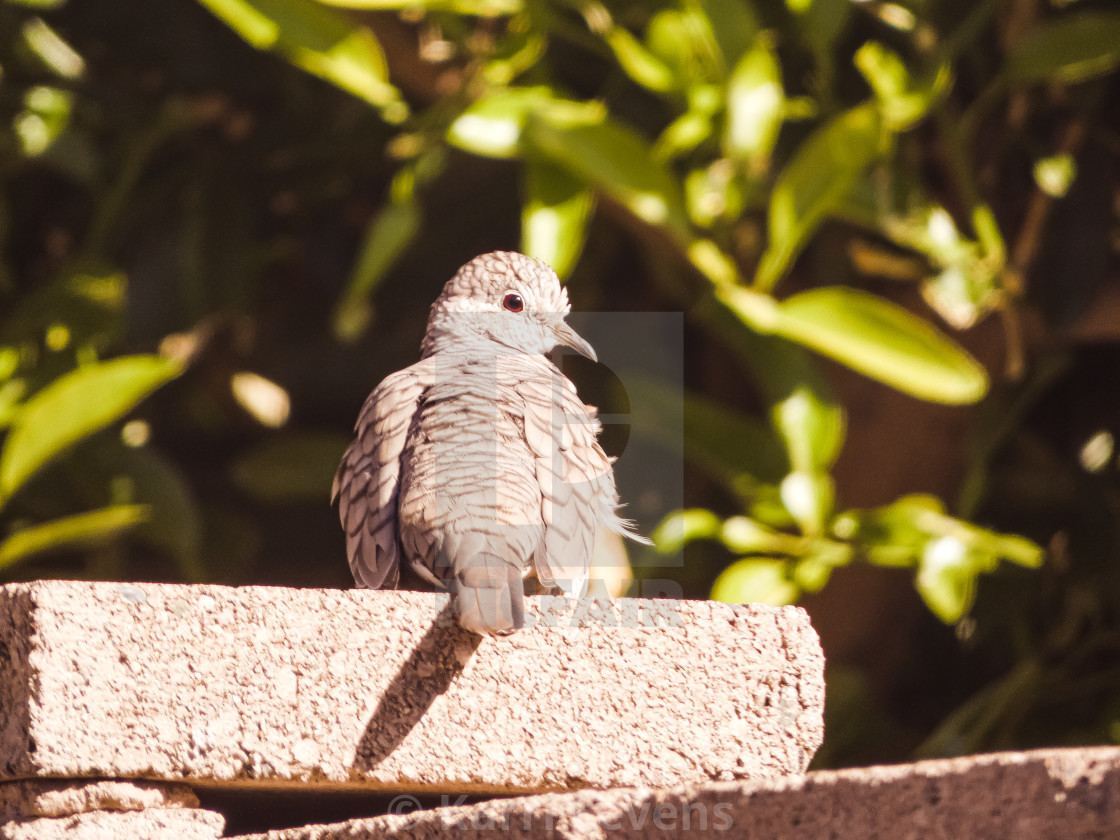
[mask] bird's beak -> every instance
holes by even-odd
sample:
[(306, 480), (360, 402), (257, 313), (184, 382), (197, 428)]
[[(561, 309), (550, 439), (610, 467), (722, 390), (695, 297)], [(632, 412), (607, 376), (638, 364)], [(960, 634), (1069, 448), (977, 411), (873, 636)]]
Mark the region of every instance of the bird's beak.
[(598, 362), (597, 356), (592, 346), (584, 339), (569, 325), (563, 320), (552, 323), (552, 330), (557, 342), (557, 346), (567, 347), (592, 360)]

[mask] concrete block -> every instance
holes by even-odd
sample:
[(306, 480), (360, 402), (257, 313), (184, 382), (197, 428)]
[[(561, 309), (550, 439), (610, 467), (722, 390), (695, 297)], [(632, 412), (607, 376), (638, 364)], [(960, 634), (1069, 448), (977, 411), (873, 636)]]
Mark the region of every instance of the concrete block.
[(448, 612), (446, 596), (422, 593), (45, 581), (0, 587), (0, 653), (9, 663), (0, 675), (0, 774), (9, 777), (117, 777), (278, 786), (294, 783), (416, 792), (519, 793), (630, 785), (660, 786), (802, 773), (823, 735), (823, 654), (802, 609), (634, 599), (571, 603), (561, 598), (531, 598), (533, 627), (504, 638), (480, 639), (458, 628)]
[(197, 797), (187, 785), (150, 782), (135, 783), (117, 780), (103, 780), (77, 783), (58, 780), (24, 780), (0, 782), (0, 823), (35, 817), (57, 817), (98, 810), (113, 811), (136, 811), (151, 808), (197, 808), (199, 804)]
[(768, 840), (951, 840), (978, 838), (1026, 840), (1110, 840), (1120, 836), (1120, 748), (1107, 747), (992, 754), (903, 765), (814, 772), (803, 776), (698, 785), (659, 790), (644, 788), (539, 795), (414, 811), (410, 796), (399, 796), (390, 807), (391, 814), (380, 817), (243, 836), (236, 840), (418, 840), (429, 838), (542, 838), (590, 840), (723, 836)]
[(156, 808), (142, 811), (96, 811), (56, 818), (40, 818), (0, 824), (0, 840), (217, 840), (222, 834), (225, 819), (219, 814), (204, 810)]

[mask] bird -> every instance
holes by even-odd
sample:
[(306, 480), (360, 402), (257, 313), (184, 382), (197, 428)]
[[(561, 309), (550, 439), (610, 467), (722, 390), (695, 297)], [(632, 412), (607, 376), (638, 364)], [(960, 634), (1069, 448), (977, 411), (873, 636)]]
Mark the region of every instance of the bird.
[(525, 626), (525, 588), (535, 580), (538, 591), (585, 597), (596, 531), (600, 526), (648, 545), (630, 521), (621, 517), (612, 463), (597, 440), (601, 428), (596, 409), (581, 402), (575, 387), (550, 357), (560, 347), (597, 361), (595, 349), (564, 320), (571, 310), (567, 292), (548, 264), (516, 252), (498, 251), (472, 258), (453, 275), (431, 307), (418, 362), (386, 377), (366, 399), (355, 424), (355, 435), (336, 472), (330, 497), (338, 502), (350, 569), (359, 588), (397, 588), (403, 558), (422, 579), (448, 592), (460, 625), (481, 636), (507, 635)]

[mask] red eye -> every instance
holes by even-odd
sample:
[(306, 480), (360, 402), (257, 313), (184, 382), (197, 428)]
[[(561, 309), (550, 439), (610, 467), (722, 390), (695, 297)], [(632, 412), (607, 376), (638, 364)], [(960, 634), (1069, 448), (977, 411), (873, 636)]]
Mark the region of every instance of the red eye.
[(518, 313), (522, 311), (524, 306), (523, 301), (520, 295), (513, 293), (509, 293), (504, 297), (503, 302), (504, 308), (511, 312)]

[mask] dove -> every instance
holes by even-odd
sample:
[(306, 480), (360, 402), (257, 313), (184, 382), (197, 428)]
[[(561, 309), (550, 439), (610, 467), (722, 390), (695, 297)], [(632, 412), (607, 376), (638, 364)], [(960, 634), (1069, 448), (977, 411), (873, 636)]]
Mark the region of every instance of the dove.
[(468, 261), (446, 284), (431, 308), (418, 362), (385, 378), (366, 399), (355, 424), (355, 438), (342, 458), (331, 489), (346, 537), (349, 566), (360, 588), (396, 588), (403, 558), (420, 577), (449, 593), (461, 626), (480, 635), (506, 635), (525, 626), (525, 585), (578, 598), (586, 594), (596, 529), (602, 527), (647, 544), (620, 515), (612, 462), (597, 441), (601, 426), (595, 409), (582, 403), (574, 386), (550, 358), (555, 348), (565, 348), (597, 361), (595, 350), (564, 321), (570, 308), (567, 292), (552, 269), (540, 261), (515, 252), (492, 252)]

